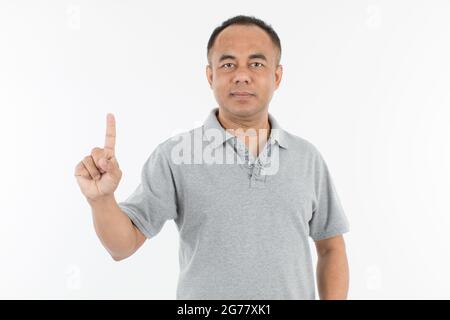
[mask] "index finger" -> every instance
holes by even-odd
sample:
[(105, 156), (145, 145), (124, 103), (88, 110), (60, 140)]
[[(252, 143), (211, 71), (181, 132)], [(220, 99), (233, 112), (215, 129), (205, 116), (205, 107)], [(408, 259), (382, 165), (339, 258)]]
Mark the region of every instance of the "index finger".
[(105, 145), (104, 149), (110, 156), (114, 155), (115, 148), (116, 134), (116, 127), (114, 115), (108, 112), (107, 117), (106, 135), (105, 138)]

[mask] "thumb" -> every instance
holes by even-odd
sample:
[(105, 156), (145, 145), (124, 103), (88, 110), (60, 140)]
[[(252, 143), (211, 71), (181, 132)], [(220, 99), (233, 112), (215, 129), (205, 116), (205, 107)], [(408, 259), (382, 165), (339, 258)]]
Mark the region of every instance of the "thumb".
[(103, 158), (99, 160), (99, 162), (100, 168), (106, 172), (107, 172), (111, 171), (112, 167), (111, 169), (111, 161), (106, 159), (107, 158)]
[(115, 158), (115, 157), (110, 158), (112, 159), (102, 158), (99, 160), (99, 164), (102, 170), (103, 170), (106, 172), (115, 174), (118, 170), (118, 164)]

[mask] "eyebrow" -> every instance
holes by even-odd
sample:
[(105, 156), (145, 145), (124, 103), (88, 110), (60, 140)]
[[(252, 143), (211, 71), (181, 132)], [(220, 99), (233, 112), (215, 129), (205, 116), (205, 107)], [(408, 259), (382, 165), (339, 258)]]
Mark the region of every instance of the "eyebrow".
[[(252, 59), (260, 59), (266, 61), (267, 61), (267, 59), (264, 54), (260, 53), (254, 53), (256, 54), (251, 54), (249, 57), (250, 61)], [(236, 60), (236, 57), (232, 55), (228, 54), (224, 54), (220, 57), (219, 62), (221, 62), (224, 60), (230, 59), (232, 60)]]
[(249, 59), (260, 59), (266, 61), (267, 61), (267, 59), (264, 54), (260, 53), (255, 53), (257, 54), (253, 54), (249, 56)]
[(221, 61), (229, 59), (233, 60), (236, 60), (236, 57), (232, 55), (228, 54), (224, 54), (220, 57), (219, 62), (223, 62)]

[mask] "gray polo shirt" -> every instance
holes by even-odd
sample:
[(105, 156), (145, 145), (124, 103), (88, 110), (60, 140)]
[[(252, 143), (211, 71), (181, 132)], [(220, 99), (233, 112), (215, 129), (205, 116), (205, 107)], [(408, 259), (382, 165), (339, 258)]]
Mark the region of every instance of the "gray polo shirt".
[(126, 200), (118, 205), (148, 239), (158, 234), (166, 221), (173, 219), (179, 231), (179, 256), (180, 270), (176, 299), (315, 299), (315, 284), (308, 237), (318, 240), (335, 236), (349, 231), (349, 225), (325, 162), (318, 150), (309, 142), (282, 129), (271, 114), (269, 118), (272, 130), (268, 141), (258, 157), (253, 157), (241, 140), (222, 128), (216, 117), (217, 108), (211, 111), (203, 126), (168, 139), (157, 146), (143, 166), (140, 184)]

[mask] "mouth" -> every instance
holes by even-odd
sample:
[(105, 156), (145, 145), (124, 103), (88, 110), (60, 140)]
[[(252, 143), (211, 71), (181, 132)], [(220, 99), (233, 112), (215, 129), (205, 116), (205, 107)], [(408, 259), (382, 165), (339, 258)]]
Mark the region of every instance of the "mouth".
[(250, 98), (256, 96), (253, 93), (245, 91), (234, 91), (229, 94), (233, 97), (240, 98)]

